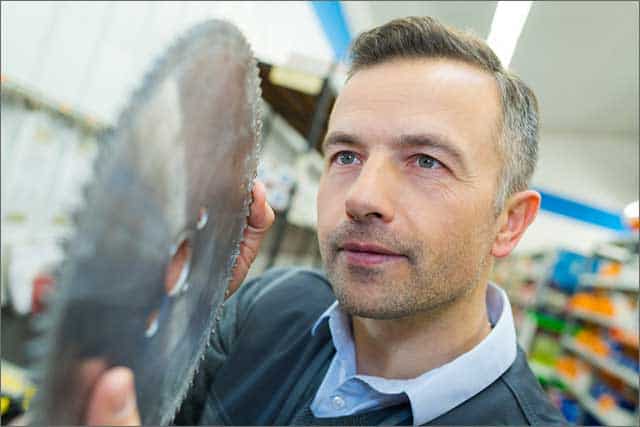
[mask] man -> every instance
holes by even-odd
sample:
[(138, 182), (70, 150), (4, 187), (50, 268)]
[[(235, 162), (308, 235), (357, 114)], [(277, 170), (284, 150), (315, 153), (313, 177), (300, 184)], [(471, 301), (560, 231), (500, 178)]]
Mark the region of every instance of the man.
[[(306, 270), (274, 270), (244, 285), (226, 303), (208, 351), (175, 422), (191, 424), (363, 424), (562, 424), (562, 416), (547, 401), (516, 342), (510, 307), (504, 291), (487, 282), (494, 259), (508, 255), (538, 213), (540, 194), (527, 189), (536, 162), (538, 117), (536, 97), (521, 80), (504, 70), (493, 52), (479, 39), (444, 26), (429, 17), (396, 20), (360, 35), (353, 46), (350, 76), (333, 109), (324, 145), (325, 165), (318, 196), (318, 234), (326, 275)], [(118, 425), (138, 422), (132, 373), (126, 368), (113, 368), (97, 382), (87, 413), (89, 423)], [(274, 216), (258, 183), (231, 291), (241, 283)]]

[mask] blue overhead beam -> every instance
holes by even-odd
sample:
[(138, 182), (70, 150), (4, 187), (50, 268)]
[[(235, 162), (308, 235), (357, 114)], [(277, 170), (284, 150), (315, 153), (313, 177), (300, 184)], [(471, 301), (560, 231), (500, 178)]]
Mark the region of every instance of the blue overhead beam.
[(630, 231), (623, 221), (621, 213), (612, 212), (604, 209), (566, 198), (539, 189), (535, 189), (542, 195), (541, 209), (546, 211), (556, 213), (574, 219), (593, 225), (596, 225), (616, 231)]
[[(616, 231), (628, 231), (620, 214), (556, 195), (544, 190), (537, 189), (542, 196), (541, 209), (550, 212), (565, 216), (585, 223), (602, 227)], [(325, 34), (333, 50), (336, 60), (341, 61), (346, 59), (348, 50), (352, 37), (348, 27), (342, 5), (340, 1), (311, 1), (312, 6), (321, 24)]]
[(326, 36), (334, 52), (335, 57), (338, 61), (345, 60), (352, 37), (347, 24), (343, 10), (342, 5), (340, 1), (312, 1), (311, 4), (324, 30)]

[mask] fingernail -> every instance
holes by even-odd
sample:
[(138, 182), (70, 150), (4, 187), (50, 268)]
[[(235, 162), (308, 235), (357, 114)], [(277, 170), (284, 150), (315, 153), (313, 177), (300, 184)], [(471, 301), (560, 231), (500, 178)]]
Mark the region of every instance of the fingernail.
[(111, 409), (113, 416), (117, 419), (123, 419), (129, 417), (133, 412), (135, 408), (135, 396), (132, 391), (131, 382), (131, 374), (124, 372), (118, 376), (117, 382), (114, 386), (114, 391), (111, 402)]

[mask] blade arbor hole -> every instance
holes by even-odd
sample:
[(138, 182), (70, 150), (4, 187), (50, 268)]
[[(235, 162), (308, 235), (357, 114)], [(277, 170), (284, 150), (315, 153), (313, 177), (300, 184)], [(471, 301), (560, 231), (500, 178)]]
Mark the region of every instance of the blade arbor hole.
[(192, 252), (190, 241), (185, 238), (180, 243), (175, 250), (165, 272), (165, 290), (168, 296), (174, 296), (184, 289), (186, 289), (185, 285), (189, 274)]

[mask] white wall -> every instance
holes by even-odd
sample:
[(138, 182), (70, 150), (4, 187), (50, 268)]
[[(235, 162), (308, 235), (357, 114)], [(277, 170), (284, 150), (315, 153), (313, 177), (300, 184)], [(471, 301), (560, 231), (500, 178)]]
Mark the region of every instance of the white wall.
[(628, 202), (638, 199), (639, 183), (639, 144), (637, 135), (554, 133), (543, 133), (540, 137), (538, 166), (533, 178), (534, 185), (565, 196), (614, 211), (621, 211)]
[(564, 249), (575, 251), (586, 255), (590, 254), (597, 244), (617, 239), (620, 235), (616, 232), (602, 227), (591, 225), (560, 215), (544, 211), (541, 211), (535, 221), (529, 228), (513, 253), (518, 253), (543, 250)]
[[(623, 208), (630, 202), (638, 199), (639, 187), (639, 148), (638, 137), (633, 135), (558, 133), (542, 132), (540, 139), (538, 167), (532, 181), (533, 185), (564, 197), (615, 212), (622, 213)], [(618, 233), (598, 226), (592, 225), (542, 210), (539, 216), (527, 232), (518, 246), (516, 251), (524, 251), (560, 247), (588, 253), (596, 243), (616, 238)]]
[(2, 2), (2, 46), (1, 71), (3, 76), (38, 90), (55, 101), (69, 106), (108, 122), (113, 122), (131, 90), (139, 85), (143, 74), (150, 66), (154, 58), (165, 49), (174, 37), (197, 22), (211, 18), (223, 18), (236, 24), (243, 32), (251, 44), (259, 59), (278, 64), (287, 63), (292, 56), (303, 56), (322, 61), (331, 61), (333, 54), (310, 4), (303, 2), (262, 2), (258, 1), (236, 2), (155, 1), (151, 2), (74, 2)]

